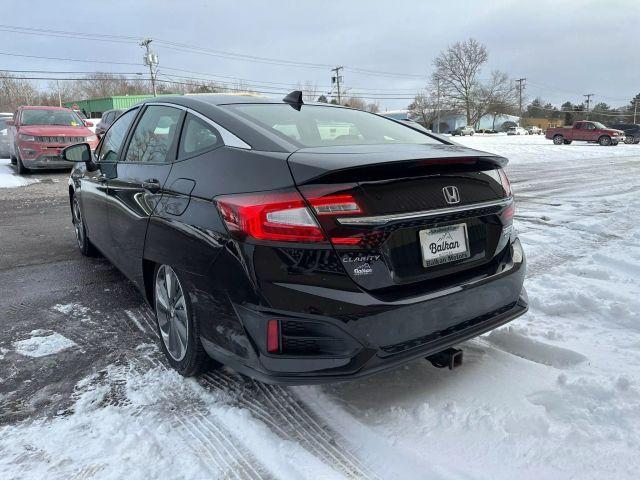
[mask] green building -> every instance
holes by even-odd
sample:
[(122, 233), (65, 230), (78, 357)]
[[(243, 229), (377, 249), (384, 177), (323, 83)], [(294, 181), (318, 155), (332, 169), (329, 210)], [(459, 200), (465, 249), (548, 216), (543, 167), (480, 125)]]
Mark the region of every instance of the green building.
[[(151, 95), (127, 95), (123, 96), (115, 96), (82, 100), (77, 100), (63, 103), (65, 107), (82, 111), (90, 118), (100, 118), (105, 111), (115, 109), (122, 110), (127, 109), (136, 104), (142, 101), (154, 97)], [(181, 94), (165, 94), (171, 96)]]

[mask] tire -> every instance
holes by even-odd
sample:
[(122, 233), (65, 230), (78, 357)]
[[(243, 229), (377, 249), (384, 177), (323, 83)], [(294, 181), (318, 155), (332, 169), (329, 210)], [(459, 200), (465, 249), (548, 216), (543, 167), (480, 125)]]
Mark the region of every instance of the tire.
[(635, 140), (633, 136), (625, 136), (624, 144), (631, 144), (635, 143)]
[(190, 298), (177, 273), (168, 265), (163, 264), (156, 267), (153, 278), (154, 308), (156, 315), (156, 324), (160, 340), (161, 348), (171, 366), (181, 374), (186, 377), (194, 376), (211, 368), (220, 365), (208, 356), (200, 340), (200, 328), (199, 323), (193, 314)]
[(72, 223), (73, 223), (76, 236), (76, 240), (80, 251), (84, 256), (91, 257), (97, 255), (97, 251), (91, 242), (88, 238), (81, 208), (78, 198), (74, 194), (71, 200), (72, 218)]
[(634, 142), (632, 143), (636, 144), (639, 144), (640, 142), (640, 137), (634, 137)]
[(18, 154), (16, 161), (16, 167), (17, 173), (22, 175), (30, 173), (30, 169), (26, 168), (22, 162), (22, 161), (19, 155)]
[(611, 144), (611, 146), (616, 146), (618, 145), (619, 141), (612, 141)]
[(608, 146), (612, 144), (612, 142), (611, 137), (610, 137), (606, 135), (602, 135), (598, 140), (599, 145), (604, 146)]
[(470, 132), (470, 136), (473, 136), (474, 134), (474, 132)]
[(563, 144), (564, 140), (563, 136), (561, 135), (555, 135), (553, 138), (553, 142), (555, 145), (559, 145)]
[(563, 144), (566, 145), (570, 145), (572, 142), (572, 140), (563, 140)]

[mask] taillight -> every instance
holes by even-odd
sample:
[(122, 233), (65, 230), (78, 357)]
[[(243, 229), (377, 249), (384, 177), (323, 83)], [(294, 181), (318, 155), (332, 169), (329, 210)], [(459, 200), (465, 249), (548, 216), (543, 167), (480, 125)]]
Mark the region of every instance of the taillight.
[(283, 190), (271, 192), (221, 196), (216, 199), (219, 210), (225, 223), (231, 234), (239, 238), (250, 237), (261, 240), (300, 242), (318, 242), (326, 240), (324, 233), (309, 210), (305, 202), (296, 190)]
[(498, 171), (500, 178), (501, 184), (505, 192), (506, 196), (510, 196), (512, 195), (512, 191), (510, 182), (506, 174), (502, 168), (499, 168)]
[(363, 240), (362, 232), (352, 228), (345, 228), (337, 222), (337, 218), (353, 215), (358, 215), (364, 213), (360, 205), (352, 193), (358, 187), (354, 184), (326, 184), (322, 185), (309, 185), (300, 187), (302, 194), (314, 211), (321, 226), (327, 234), (333, 246), (357, 246)]

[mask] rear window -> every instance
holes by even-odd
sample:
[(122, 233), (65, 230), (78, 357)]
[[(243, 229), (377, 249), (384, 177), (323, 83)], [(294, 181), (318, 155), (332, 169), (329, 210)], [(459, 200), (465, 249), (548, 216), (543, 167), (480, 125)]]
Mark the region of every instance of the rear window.
[(443, 144), (439, 140), (389, 119), (370, 113), (346, 108), (312, 105), (303, 105), (299, 111), (286, 104), (235, 104), (226, 106), (253, 123), (266, 128), (300, 146), (305, 147), (387, 144)]

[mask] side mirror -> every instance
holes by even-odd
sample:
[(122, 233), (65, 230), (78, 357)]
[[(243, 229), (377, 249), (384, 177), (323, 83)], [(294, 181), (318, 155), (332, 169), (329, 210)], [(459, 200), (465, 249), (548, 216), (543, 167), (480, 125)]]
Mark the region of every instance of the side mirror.
[(9, 119), (5, 121), (5, 125), (8, 126), (15, 126), (15, 121), (13, 119)]
[(81, 143), (79, 144), (72, 145), (63, 149), (61, 153), (61, 159), (71, 162), (89, 162), (92, 158), (90, 146), (88, 143)]
[(84, 125), (87, 127), (93, 127), (94, 125), (94, 123), (89, 121), (84, 121)]

